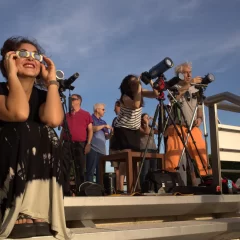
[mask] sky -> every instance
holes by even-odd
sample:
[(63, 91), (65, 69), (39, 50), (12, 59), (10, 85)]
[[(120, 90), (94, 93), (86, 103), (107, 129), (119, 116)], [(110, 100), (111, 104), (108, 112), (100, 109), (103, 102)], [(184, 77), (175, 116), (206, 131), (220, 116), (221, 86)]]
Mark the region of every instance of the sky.
[[(73, 0), (69, 1), (57, 0), (30, 1), (6, 0), (0, 2), (1, 13), (0, 18), (0, 46), (8, 37), (21, 35), (37, 39), (38, 43), (45, 49), (46, 53), (54, 62), (57, 69), (64, 71), (66, 79), (76, 72), (81, 75), (74, 83), (75, 88), (73, 92), (81, 95), (83, 99), (82, 108), (92, 113), (94, 103), (106, 103), (106, 112), (103, 119), (110, 125), (114, 116), (113, 108), (115, 100), (120, 97), (119, 85), (124, 77), (130, 73), (139, 74), (148, 70), (166, 57), (170, 57), (173, 61), (175, 66), (186, 61), (192, 62), (192, 67), (193, 76), (202, 76), (212, 72), (215, 76), (215, 81), (207, 86), (205, 97), (228, 91), (239, 96), (240, 90), (239, 78), (240, 40), (240, 17), (239, 13), (240, 5), (240, 0), (170, 0), (166, 1), (160, 0), (124, 0), (120, 1), (106, 0), (93, 0), (87, 1)], [(219, 111), (219, 119), (224, 124), (240, 126), (240, 119), (239, 114)], [(154, 99), (146, 99), (144, 111), (152, 115), (154, 114), (158, 101)], [(164, 73), (168, 80), (174, 76), (174, 67)], [(207, 123), (208, 127), (208, 109), (206, 109)], [(144, 84), (144, 88), (150, 88)], [(69, 92), (63, 92), (68, 96)]]

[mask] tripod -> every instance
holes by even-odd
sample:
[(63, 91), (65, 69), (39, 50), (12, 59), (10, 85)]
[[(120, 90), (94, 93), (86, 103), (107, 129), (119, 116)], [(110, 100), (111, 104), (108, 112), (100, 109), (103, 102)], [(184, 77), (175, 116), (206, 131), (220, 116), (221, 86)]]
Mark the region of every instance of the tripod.
[[(172, 117), (170, 111), (166, 105), (164, 103), (165, 98), (162, 89), (160, 89), (158, 99), (157, 97), (158, 103), (155, 112), (151, 127), (150, 132), (141, 162), (139, 171), (136, 182), (133, 191), (135, 193), (138, 183), (142, 170), (146, 157), (148, 150), (149, 143), (153, 133), (153, 130), (155, 126), (157, 118), (158, 118), (158, 152), (160, 152), (160, 148), (162, 136), (164, 134), (165, 128), (166, 130), (168, 119), (166, 122), (164, 126), (164, 121), (166, 114), (165, 114), (166, 112), (168, 116), (173, 124), (176, 131), (180, 139), (186, 150), (187, 155), (191, 158), (186, 146), (184, 139), (181, 134), (176, 125), (175, 122)], [(158, 86), (159, 85), (160, 86), (164, 84), (164, 78), (160, 79)], [(161, 136), (159, 135), (162, 134)]]
[[(202, 105), (203, 117), (203, 121), (204, 135), (206, 150), (207, 161), (208, 169), (208, 176), (209, 174), (209, 169), (211, 168), (210, 165), (209, 159), (208, 142), (207, 144), (208, 133), (206, 128), (206, 124), (205, 111), (205, 106), (204, 101), (202, 101)], [(205, 97), (204, 98), (205, 100)]]
[(148, 148), (150, 141), (150, 140), (154, 133), (153, 132), (154, 126), (155, 128), (157, 117), (158, 119), (158, 153), (160, 150), (160, 140), (161, 142), (160, 134), (159, 134), (162, 129), (163, 124), (163, 120), (162, 116), (164, 115), (164, 105), (163, 103), (164, 99), (164, 95), (163, 93), (158, 95), (160, 96), (158, 97), (159, 103), (158, 103), (155, 111), (153, 120), (149, 135), (148, 137), (146, 146), (144, 152), (143, 157), (141, 161), (139, 172), (137, 176), (137, 179), (134, 187), (133, 192), (135, 192), (137, 187), (138, 183), (142, 170), (146, 157), (147, 151), (148, 153)]
[[(207, 176), (209, 174), (208, 170), (212, 168), (211, 167), (209, 164), (209, 161), (207, 161), (207, 169), (206, 167), (203, 160), (201, 155), (197, 147), (196, 142), (194, 139), (191, 131), (194, 126), (194, 121), (196, 117), (198, 107), (202, 105), (205, 98), (205, 97), (203, 94), (203, 90), (204, 89), (200, 88), (198, 93), (194, 95), (194, 98), (197, 98), (197, 103), (194, 109), (192, 118), (189, 126), (187, 121), (184, 115), (182, 108), (178, 102), (174, 98), (174, 105), (180, 110), (181, 116), (182, 116), (186, 127), (188, 132), (185, 140), (185, 144), (183, 148), (181, 153), (179, 162), (177, 168), (176, 166), (176, 170), (179, 170), (184, 154), (186, 150), (186, 145), (190, 136), (199, 157), (204, 170)], [(205, 112), (204, 115), (203, 119), (204, 123), (204, 127), (206, 128), (205, 117)], [(200, 180), (201, 179), (202, 181), (202, 179), (199, 173)], [(207, 141), (205, 136), (205, 142)], [(183, 169), (185, 168), (183, 164)], [(206, 145), (207, 147), (207, 142)]]
[[(66, 97), (63, 93), (62, 91), (59, 91), (62, 104), (64, 113), (63, 125), (64, 133), (65, 133), (68, 140), (68, 150), (70, 157), (70, 162), (71, 162), (69, 171), (70, 170), (72, 166), (75, 183), (75, 194), (78, 195), (79, 191), (80, 181), (79, 168), (79, 164), (76, 163), (74, 155), (74, 150), (72, 140), (72, 136), (69, 129), (66, 117), (67, 108), (66, 101)], [(69, 94), (69, 99), (70, 97), (70, 92)], [(69, 178), (68, 180), (70, 180)], [(69, 182), (68, 184), (70, 184)]]

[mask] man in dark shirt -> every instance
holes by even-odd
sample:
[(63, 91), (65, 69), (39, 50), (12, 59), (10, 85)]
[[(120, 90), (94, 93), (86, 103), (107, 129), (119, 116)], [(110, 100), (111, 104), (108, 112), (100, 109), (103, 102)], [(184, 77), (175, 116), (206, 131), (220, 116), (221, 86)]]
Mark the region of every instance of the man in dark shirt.
[[(62, 124), (63, 129), (62, 130), (60, 138), (61, 142), (63, 139), (63, 154), (64, 176), (64, 194), (69, 196), (70, 192), (70, 187), (69, 183), (70, 177), (70, 173), (72, 160), (74, 160), (76, 178), (77, 187), (84, 182), (84, 177), (86, 162), (86, 154), (90, 152), (91, 147), (91, 143), (93, 134), (92, 122), (93, 122), (92, 118), (89, 112), (86, 111), (81, 108), (82, 99), (80, 95), (76, 94), (71, 95), (72, 105), (72, 109), (71, 113), (66, 114), (66, 118), (69, 130), (71, 137), (70, 137), (65, 128), (64, 124)], [(71, 150), (73, 154), (73, 159), (71, 159), (71, 154)]]

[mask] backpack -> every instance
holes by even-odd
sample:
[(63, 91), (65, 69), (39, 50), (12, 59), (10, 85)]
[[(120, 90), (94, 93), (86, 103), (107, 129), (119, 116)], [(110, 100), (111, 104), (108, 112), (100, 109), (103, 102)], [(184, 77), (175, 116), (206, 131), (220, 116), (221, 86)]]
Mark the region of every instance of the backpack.
[(149, 171), (146, 176), (145, 179), (145, 180), (142, 186), (142, 192), (144, 193), (148, 193), (152, 192), (159, 193), (163, 192), (167, 193), (171, 193), (173, 189), (177, 186), (184, 186), (184, 184), (179, 173), (177, 172), (170, 172), (163, 170), (159, 169), (161, 170), (151, 171)]

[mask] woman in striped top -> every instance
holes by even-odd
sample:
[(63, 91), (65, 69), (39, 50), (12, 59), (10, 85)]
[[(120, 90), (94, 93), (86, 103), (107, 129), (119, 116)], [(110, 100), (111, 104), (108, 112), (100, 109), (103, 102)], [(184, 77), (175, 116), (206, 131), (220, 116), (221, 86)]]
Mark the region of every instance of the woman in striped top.
[[(130, 149), (136, 151), (140, 151), (140, 132), (141, 120), (142, 108), (144, 104), (143, 97), (152, 98), (156, 98), (158, 95), (158, 91), (154, 89), (151, 91), (142, 88), (140, 81), (141, 75), (138, 79), (135, 75), (127, 75), (123, 80), (120, 86), (121, 95), (120, 102), (120, 112), (116, 120), (114, 125), (114, 129), (115, 141), (111, 148), (116, 151), (120, 151), (126, 149)], [(120, 192), (123, 192), (123, 186), (126, 169), (125, 163), (120, 163), (119, 166), (120, 182), (119, 186), (121, 187)], [(153, 89), (153, 82), (151, 79), (150, 84)]]
[[(121, 96), (120, 100), (121, 104), (121, 109), (119, 114), (115, 122), (114, 129), (114, 133), (116, 140), (113, 147), (114, 150), (119, 150), (130, 149), (136, 151), (140, 151), (140, 132), (141, 120), (142, 108), (144, 104), (143, 97), (152, 98), (156, 98), (158, 95), (158, 91), (154, 89), (150, 91), (142, 88), (140, 81), (141, 75), (138, 79), (135, 75), (127, 75), (123, 80), (120, 86)], [(153, 82), (151, 79), (150, 84), (153, 88)]]

